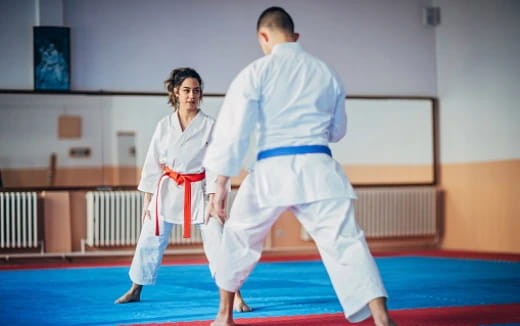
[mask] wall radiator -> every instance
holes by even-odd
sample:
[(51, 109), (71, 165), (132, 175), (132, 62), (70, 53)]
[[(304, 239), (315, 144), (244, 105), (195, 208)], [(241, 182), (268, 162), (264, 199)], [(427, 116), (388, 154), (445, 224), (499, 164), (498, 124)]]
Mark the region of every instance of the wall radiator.
[[(404, 238), (430, 236), (435, 236), (439, 234), (438, 209), (439, 190), (435, 187), (389, 187), (387, 188), (373, 188), (357, 189), (356, 192), (358, 199), (354, 201), (356, 219), (359, 225), (364, 230), (366, 238)], [(302, 239), (306, 240), (310, 239), (309, 235), (302, 229)]]
[(0, 248), (33, 248), (38, 246), (38, 201), (36, 192), (0, 192)]
[[(86, 193), (87, 207), (87, 234), (86, 245), (93, 247), (105, 247), (135, 245), (139, 238), (142, 222), (141, 214), (142, 214), (143, 193), (139, 191), (91, 191)], [(187, 239), (182, 238), (182, 225), (176, 225), (173, 229), (170, 238), (170, 243), (175, 244), (197, 244), (202, 242), (200, 232), (197, 227), (192, 226), (191, 238)]]
[[(439, 190), (434, 187), (389, 187), (387, 188), (368, 188), (355, 190), (359, 198), (354, 201), (356, 212), (356, 220), (365, 233), (367, 238), (400, 238), (430, 236), (435, 236), (439, 234), (438, 215), (438, 206)], [(87, 245), (94, 247), (102, 247), (135, 245), (139, 237), (142, 223), (141, 218), (143, 195), (138, 191), (93, 191), (87, 193)], [(177, 226), (173, 229), (170, 239), (170, 243), (177, 244), (198, 244), (202, 242), (200, 232), (197, 227), (192, 227), (192, 236), (189, 240), (182, 237), (182, 226)], [(229, 196), (229, 204), (233, 201), (237, 191), (232, 191)], [(302, 239), (309, 240), (309, 235), (302, 229)]]

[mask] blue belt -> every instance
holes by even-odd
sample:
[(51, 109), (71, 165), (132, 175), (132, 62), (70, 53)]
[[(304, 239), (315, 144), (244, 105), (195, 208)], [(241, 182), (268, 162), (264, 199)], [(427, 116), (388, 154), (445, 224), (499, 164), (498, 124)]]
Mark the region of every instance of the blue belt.
[(323, 153), (328, 155), (332, 157), (331, 151), (329, 147), (324, 145), (304, 145), (302, 146), (279, 147), (270, 149), (259, 152), (257, 156), (257, 160), (261, 160), (267, 158), (277, 156), (293, 155), (313, 153)]

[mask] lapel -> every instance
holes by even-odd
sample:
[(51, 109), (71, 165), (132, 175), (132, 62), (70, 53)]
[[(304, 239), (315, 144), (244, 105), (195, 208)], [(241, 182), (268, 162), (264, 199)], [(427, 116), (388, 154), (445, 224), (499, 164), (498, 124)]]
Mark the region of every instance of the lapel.
[(173, 167), (175, 160), (179, 158), (182, 152), (181, 148), (183, 141), (183, 133), (177, 111), (174, 111), (170, 116), (170, 127), (167, 146), (166, 150), (168, 159), (167, 160), (171, 166), (169, 167)]
[(195, 117), (185, 129), (181, 138), (182, 143), (183, 143), (187, 142), (190, 138), (197, 137), (203, 124), (203, 118), (200, 109), (198, 113)]
[(170, 143), (168, 147), (167, 152), (168, 161), (173, 163), (176, 159), (180, 159), (186, 155), (193, 155), (189, 148), (183, 148), (183, 145), (187, 143), (191, 138), (196, 137), (200, 137), (201, 128), (203, 128), (205, 124), (205, 117), (201, 110), (199, 112), (183, 132), (182, 130), (179, 117), (176, 111), (171, 116), (171, 120)]
[(171, 115), (171, 120), (170, 118), (171, 124), (171, 133), (170, 137), (171, 141), (172, 144), (175, 145), (179, 144), (180, 141), (183, 133), (180, 123), (179, 117), (177, 112), (173, 112)]
[(177, 111), (174, 115), (173, 120), (173, 129), (175, 134), (174, 136), (176, 140), (175, 142), (176, 146), (181, 146), (191, 138), (197, 135), (202, 125), (204, 120), (202, 111), (199, 111), (198, 113), (186, 128), (183, 132), (181, 127), (180, 120)]

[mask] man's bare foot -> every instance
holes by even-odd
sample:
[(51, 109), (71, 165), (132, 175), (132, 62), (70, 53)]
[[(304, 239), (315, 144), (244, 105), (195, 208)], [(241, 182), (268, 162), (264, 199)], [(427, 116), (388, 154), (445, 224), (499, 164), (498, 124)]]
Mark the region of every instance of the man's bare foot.
[(380, 318), (378, 319), (374, 318), (374, 322), (375, 326), (398, 326), (393, 320), (388, 317), (389, 318)]
[[(220, 300), (219, 305), (219, 309), (216, 317), (214, 321), (209, 326), (238, 326), (234, 323), (233, 316), (233, 308), (234, 304), (233, 304), (235, 297), (235, 293), (223, 290), (224, 289), (219, 289)], [(240, 294), (237, 295), (240, 296)]]
[(228, 320), (224, 318), (220, 319), (218, 315), (214, 322), (211, 323), (210, 326), (239, 326), (235, 324), (233, 320)]
[(380, 297), (369, 302), (369, 308), (371, 311), (375, 326), (399, 326), (391, 319), (387, 309), (386, 302), (386, 298)]
[(245, 303), (245, 301), (241, 295), (240, 291), (237, 291), (235, 294), (234, 301), (233, 305), (234, 311), (239, 312), (248, 312), (252, 311), (252, 308)]
[(140, 300), (140, 296), (142, 288), (142, 285), (134, 284), (133, 284), (130, 290), (123, 295), (114, 302), (116, 304), (121, 304), (135, 302), (139, 302)]

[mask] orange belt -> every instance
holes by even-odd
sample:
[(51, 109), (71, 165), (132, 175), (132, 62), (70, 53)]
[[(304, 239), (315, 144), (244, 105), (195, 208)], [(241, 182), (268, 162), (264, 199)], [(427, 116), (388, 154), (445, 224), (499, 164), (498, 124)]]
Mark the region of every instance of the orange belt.
[(172, 170), (165, 166), (164, 171), (159, 180), (156, 195), (156, 226), (155, 235), (159, 237), (159, 223), (158, 200), (160, 187), (162, 179), (167, 176), (175, 181), (179, 185), (184, 184), (185, 189), (184, 194), (184, 231), (183, 238), (190, 238), (191, 222), (191, 183), (199, 181), (205, 179), (205, 172), (197, 174), (181, 174), (176, 172)]

